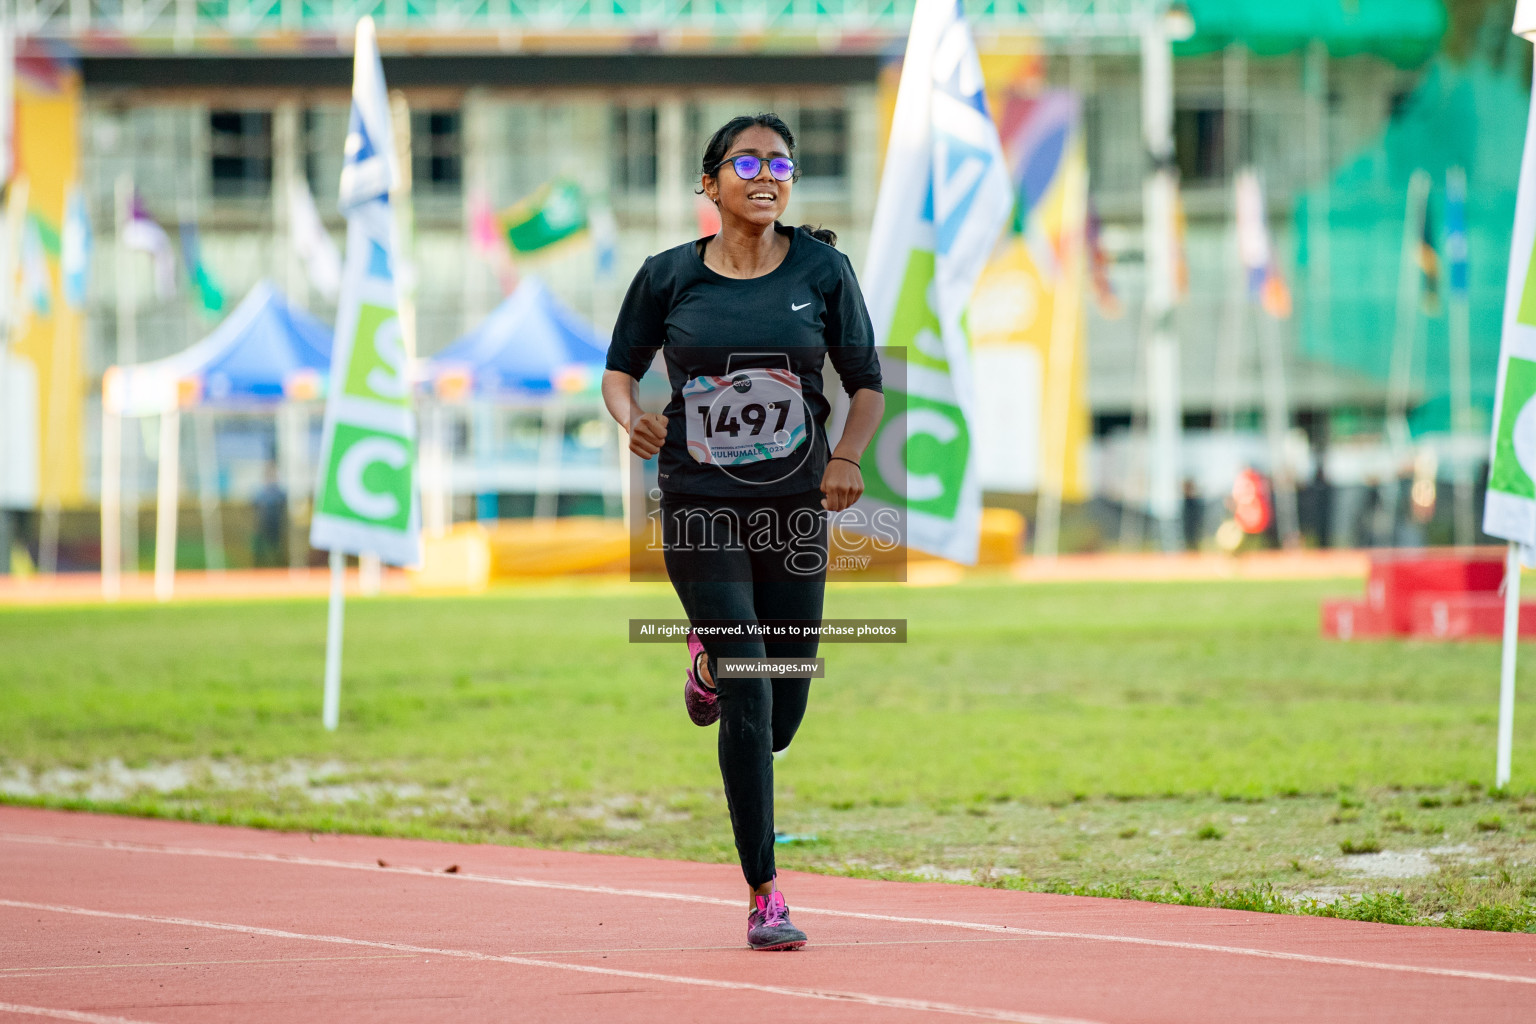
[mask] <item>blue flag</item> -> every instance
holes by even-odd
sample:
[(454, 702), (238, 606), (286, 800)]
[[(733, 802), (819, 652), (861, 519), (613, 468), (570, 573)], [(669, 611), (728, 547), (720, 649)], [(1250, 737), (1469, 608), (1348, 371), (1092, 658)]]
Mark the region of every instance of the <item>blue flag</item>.
[(82, 193), (78, 186), (71, 186), (66, 201), (61, 241), (61, 266), (64, 300), (73, 310), (85, 309), (88, 293), (90, 255), (93, 243), (92, 231)]
[(1451, 294), (1458, 298), (1466, 298), (1469, 290), (1468, 238), (1466, 204), (1466, 174), (1459, 168), (1454, 168), (1447, 174), (1446, 207), (1446, 258), (1448, 266), (1448, 283)]
[(21, 249), (21, 273), (23, 288), (33, 313), (39, 316), (50, 316), (52, 311), (51, 293), (51, 278), (48, 270), (41, 232), (35, 216), (29, 215), (25, 218)]
[(189, 222), (183, 222), (179, 230), (183, 259), (190, 282), (197, 295), (202, 312), (209, 316), (216, 316), (224, 309), (225, 298), (221, 288), (202, 258), (198, 233), (195, 225)]

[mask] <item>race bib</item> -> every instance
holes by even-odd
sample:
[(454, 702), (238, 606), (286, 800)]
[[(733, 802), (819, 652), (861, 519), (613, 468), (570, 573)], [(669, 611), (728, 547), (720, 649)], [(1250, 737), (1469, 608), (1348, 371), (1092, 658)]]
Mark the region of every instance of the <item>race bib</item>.
[(802, 445), (806, 437), (805, 406), (799, 377), (788, 369), (757, 368), (740, 370), (724, 376), (702, 376), (691, 379), (682, 389), (686, 415), (688, 452), (696, 462), (726, 466), (742, 465), (786, 457)]

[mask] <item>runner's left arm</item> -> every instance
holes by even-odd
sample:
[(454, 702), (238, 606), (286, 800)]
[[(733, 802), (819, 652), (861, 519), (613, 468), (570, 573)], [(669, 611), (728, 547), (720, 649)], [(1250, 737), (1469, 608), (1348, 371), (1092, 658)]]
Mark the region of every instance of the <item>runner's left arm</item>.
[(874, 346), (873, 328), (850, 262), (844, 256), (838, 286), (827, 296), (826, 333), (828, 355), (851, 401), (844, 428), (825, 471), (820, 488), (824, 494), (823, 506), (830, 511), (840, 511), (854, 505), (862, 495), (864, 488), (861, 470), (851, 463), (858, 463), (881, 422), (884, 410), (884, 399), (880, 365)]
[(828, 464), (819, 488), (824, 494), (823, 507), (829, 511), (841, 511), (854, 505), (863, 494), (864, 486), (861, 469), (850, 463), (858, 463), (864, 451), (883, 418), (884, 396), (882, 392), (870, 389), (860, 389), (853, 394), (842, 434)]

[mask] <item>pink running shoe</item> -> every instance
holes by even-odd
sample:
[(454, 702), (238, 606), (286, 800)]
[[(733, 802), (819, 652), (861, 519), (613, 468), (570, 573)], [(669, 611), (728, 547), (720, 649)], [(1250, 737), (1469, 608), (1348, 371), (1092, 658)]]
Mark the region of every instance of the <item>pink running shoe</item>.
[(766, 896), (759, 895), (755, 897), (756, 907), (749, 915), (747, 942), (752, 949), (760, 951), (793, 950), (803, 947), (807, 941), (807, 936), (790, 922), (786, 903), (781, 892), (776, 889)]
[(705, 650), (696, 633), (691, 629), (686, 638), (690, 655), (690, 667), (686, 675), (684, 695), (686, 708), (692, 722), (701, 727), (711, 725), (720, 718), (719, 698), (716, 692), (704, 686), (696, 676), (695, 671), (700, 656)]

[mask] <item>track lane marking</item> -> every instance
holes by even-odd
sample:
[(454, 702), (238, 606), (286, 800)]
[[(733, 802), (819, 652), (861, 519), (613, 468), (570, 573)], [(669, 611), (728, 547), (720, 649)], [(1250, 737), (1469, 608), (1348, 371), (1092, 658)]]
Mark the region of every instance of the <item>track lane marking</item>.
[(152, 1023), (118, 1016), (104, 1015), (72, 1010), (0, 1002), (0, 1012), (37, 1016), (80, 1022), (84, 1024), (150, 1024)]
[(327, 957), (298, 957), (219, 960), (61, 965), (43, 965), (28, 967), (0, 968), (0, 975), (15, 976), (60, 971), (181, 966), (211, 966), (234, 965), (285, 964), (339, 961), (352, 961), (413, 958), (414, 954), (398, 953)]
[(0, 905), (27, 910), (213, 930), (276, 938), (385, 949), (406, 953), (526, 966), (731, 991), (749, 990), (777, 995), (953, 1015), (1018, 1024), (1104, 1024), (1084, 1019), (1032, 1014), (991, 1008), (857, 992), (759, 984), (755, 982), (682, 976), (545, 960), (525, 956), (492, 954), (469, 950), (419, 946), (411, 944), (286, 930), (197, 919), (102, 910), (91, 908), (0, 899)]
[[(401, 953), (327, 957), (289, 957), (192, 961), (138, 962), (0, 967), (0, 976), (28, 976), (59, 971), (157, 967), (287, 964), (339, 961), (357, 961), (412, 958), (416, 954)], [(572, 956), (621, 954), (739, 952), (744, 948), (740, 944), (716, 945), (689, 947), (666, 946), (649, 947), (606, 947), (571, 949), (518, 950), (513, 953), (519, 956)], [(1029, 936), (988, 938), (882, 940), (815, 943), (818, 949), (833, 948), (882, 947), (904, 945), (939, 945), (1012, 942), (1025, 941)]]
[[(882, 947), (906, 945), (938, 945), (1021, 942), (1032, 937), (1021, 936), (973, 937), (954, 939), (935, 939), (881, 940), (828, 942), (818, 940), (814, 944), (817, 949), (834, 948)], [(625, 953), (682, 952), (740, 952), (744, 948), (741, 944), (692, 947), (660, 946), (656, 947), (626, 947), (519, 951), (517, 955), (575, 955)]]
[[(1224, 954), (1264, 959), (1483, 981), (1536, 985), (1536, 977), (1296, 953), (1255, 948), (1111, 934), (1038, 929), (938, 918), (923, 918), (805, 906), (797, 903), (793, 912), (880, 922), (934, 926), (1016, 936), (1091, 941)], [(500, 876), (478, 875), (462, 871), (453, 874), (407, 866), (381, 867), (373, 863), (192, 847), (172, 847), (111, 840), (82, 840), (0, 833), (0, 841), (142, 853), (250, 861), (379, 873), (391, 873), (447, 880), (613, 896), (625, 896), (739, 908), (739, 901), (697, 895)]]

